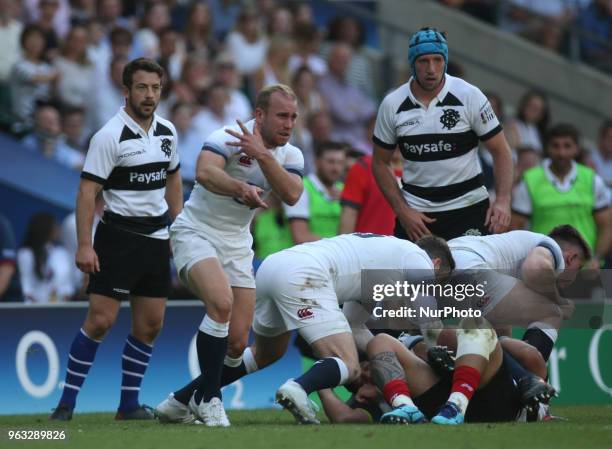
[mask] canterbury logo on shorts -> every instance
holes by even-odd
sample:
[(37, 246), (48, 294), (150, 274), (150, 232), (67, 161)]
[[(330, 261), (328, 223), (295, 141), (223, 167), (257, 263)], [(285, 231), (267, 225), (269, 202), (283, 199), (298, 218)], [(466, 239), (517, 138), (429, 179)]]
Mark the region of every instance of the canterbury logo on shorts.
[(306, 308), (302, 308), (297, 311), (297, 315), (300, 320), (307, 319), (314, 317), (314, 313), (310, 307), (304, 307)]

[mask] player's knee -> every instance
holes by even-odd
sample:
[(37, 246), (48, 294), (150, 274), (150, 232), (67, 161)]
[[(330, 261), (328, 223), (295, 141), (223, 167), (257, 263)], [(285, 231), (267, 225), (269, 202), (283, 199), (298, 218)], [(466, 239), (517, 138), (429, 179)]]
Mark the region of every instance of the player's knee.
[(227, 354), (231, 357), (234, 358), (240, 357), (242, 355), (248, 344), (248, 333), (246, 336), (237, 338), (230, 338), (228, 342)]
[(213, 319), (218, 322), (223, 323), (230, 321), (231, 314), (232, 310), (232, 296), (222, 297), (216, 298), (214, 302), (207, 303), (207, 314)]
[(150, 317), (152, 318), (141, 320), (138, 322), (133, 331), (136, 337), (148, 344), (152, 343), (158, 335), (161, 330), (163, 323), (163, 319), (154, 317)]
[(361, 374), (361, 369), (359, 364), (356, 360), (354, 361), (345, 361), (345, 363), (348, 369), (348, 378), (346, 382), (344, 383), (350, 383), (354, 382), (360, 378)]
[(114, 317), (103, 313), (90, 313), (87, 317), (84, 325), (84, 329), (89, 337), (95, 340), (99, 340), (103, 338), (107, 333), (110, 329), (114, 323)]

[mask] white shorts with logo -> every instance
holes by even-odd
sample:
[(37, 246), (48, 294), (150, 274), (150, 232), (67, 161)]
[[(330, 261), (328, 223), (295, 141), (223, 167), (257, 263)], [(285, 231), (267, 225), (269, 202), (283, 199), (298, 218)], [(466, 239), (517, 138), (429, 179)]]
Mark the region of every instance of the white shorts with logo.
[[(476, 253), (472, 251), (460, 251), (454, 250), (453, 255), (458, 270), (468, 272), (474, 281), (478, 284), (483, 286), (485, 295), (482, 301), (477, 301), (475, 306), (482, 311), (483, 316), (485, 316), (494, 309), (497, 304), (517, 285), (519, 279), (504, 273), (491, 269), (481, 257)], [(462, 268), (469, 267), (469, 269)]]
[(253, 325), (254, 332), (265, 337), (274, 337), (297, 328), (301, 336), (310, 344), (322, 338), (339, 333), (351, 332), (349, 325), (339, 306), (333, 283), (328, 271), (313, 260), (301, 253), (292, 253), (290, 250), (268, 256), (264, 261), (257, 272), (256, 280), (257, 284), (255, 314)]
[(181, 281), (188, 286), (188, 272), (199, 261), (210, 258), (217, 258), (229, 280), (231, 287), (255, 288), (255, 282), (253, 272), (253, 264), (252, 237), (250, 233), (235, 236), (222, 234), (212, 228), (205, 226), (200, 226), (196, 229), (180, 221), (174, 223), (170, 229), (171, 246), (175, 265)]

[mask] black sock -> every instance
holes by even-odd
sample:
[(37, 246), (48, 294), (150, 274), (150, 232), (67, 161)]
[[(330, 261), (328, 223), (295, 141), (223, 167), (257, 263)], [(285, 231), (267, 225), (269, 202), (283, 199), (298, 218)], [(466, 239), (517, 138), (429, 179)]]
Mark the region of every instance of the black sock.
[(221, 387), (228, 385), (241, 378), (247, 374), (247, 370), (244, 361), (241, 361), (240, 365), (234, 367), (230, 367), (224, 364), (222, 369), (221, 378)]
[(196, 403), (205, 402), (209, 402), (211, 398), (216, 397), (221, 398), (221, 394), (220, 389), (221, 373), (227, 349), (227, 336), (219, 338), (199, 330), (196, 343), (200, 368), (201, 372), (200, 381), (194, 395)]
[(526, 330), (523, 336), (522, 340), (530, 344), (536, 348), (540, 352), (543, 357), (545, 362), (547, 362), (549, 358), (553, 348), (554, 342), (543, 330), (536, 327), (533, 327)]
[[(305, 390), (307, 394), (323, 389), (336, 387), (345, 381), (348, 376), (348, 369), (342, 360), (335, 358), (327, 358), (317, 361), (306, 373), (294, 380)], [(341, 374), (344, 370), (344, 376)]]
[(522, 379), (530, 375), (531, 375), (510, 353), (505, 350), (502, 350), (504, 362), (513, 379), (518, 383)]
[(191, 398), (201, 381), (201, 375), (194, 379), (188, 384), (182, 388), (174, 392), (174, 398), (178, 401), (187, 406)]

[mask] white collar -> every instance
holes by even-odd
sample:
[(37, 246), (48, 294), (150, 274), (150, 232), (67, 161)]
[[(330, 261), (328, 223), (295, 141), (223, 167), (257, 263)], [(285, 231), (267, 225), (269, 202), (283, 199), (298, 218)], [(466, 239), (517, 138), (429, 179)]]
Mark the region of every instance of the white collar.
[[(122, 106), (119, 111), (119, 115), (127, 126), (136, 134), (142, 133), (147, 136), (147, 132), (126, 112), (125, 107), (126, 106)], [(150, 126), (149, 131), (150, 132), (155, 130), (157, 125), (157, 116), (154, 112), (152, 121)]]
[[(431, 99), (430, 104), (434, 104), (441, 103), (444, 99), (448, 93), (450, 88), (451, 78), (449, 75), (445, 74), (444, 77), (444, 83), (443, 87), (437, 95)], [(411, 76), (408, 82), (408, 95), (411, 101), (415, 104), (422, 105), (420, 106), (425, 107), (424, 104), (415, 97), (412, 91), (412, 82), (417, 82), (414, 76)]]

